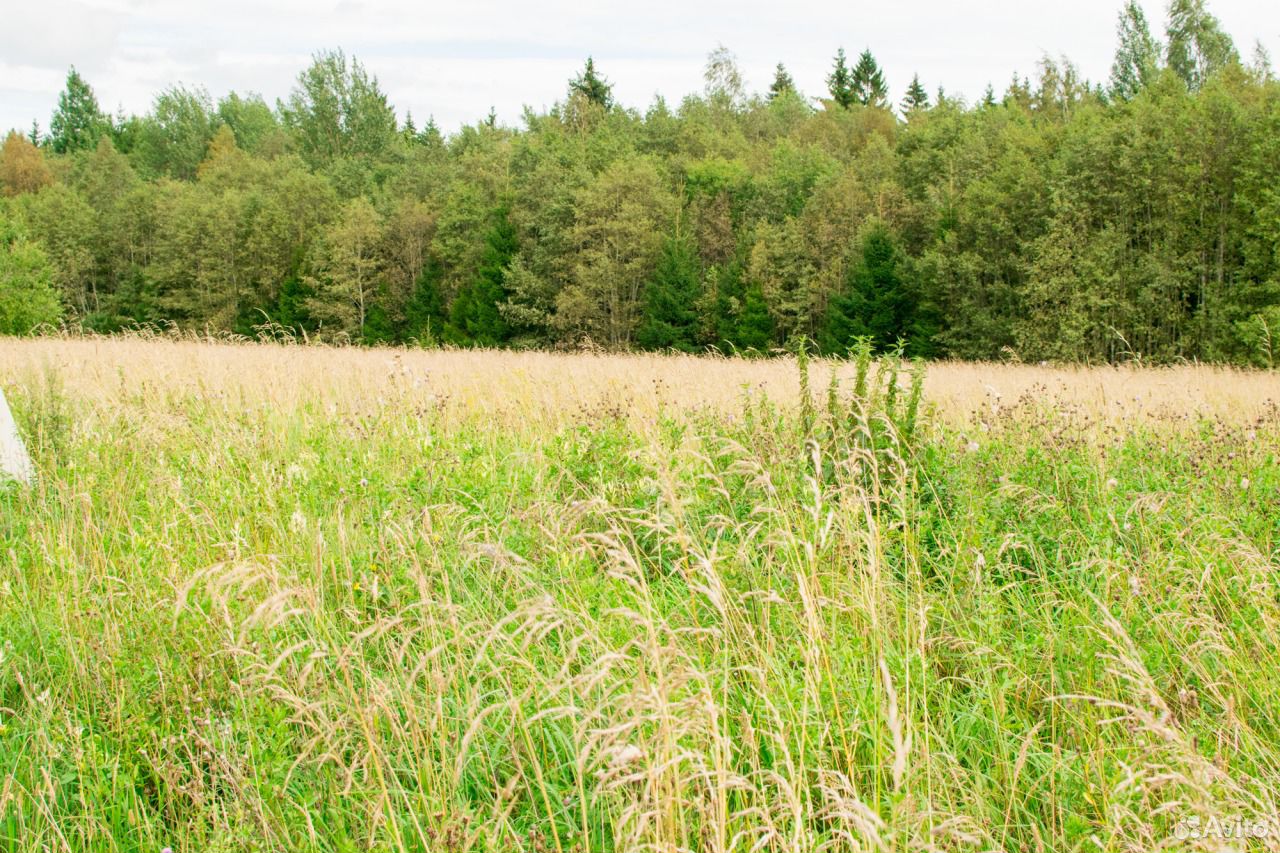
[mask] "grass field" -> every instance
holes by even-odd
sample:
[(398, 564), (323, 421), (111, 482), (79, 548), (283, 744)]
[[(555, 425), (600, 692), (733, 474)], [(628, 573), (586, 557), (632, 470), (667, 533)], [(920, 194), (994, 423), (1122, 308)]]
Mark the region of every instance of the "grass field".
[(1276, 819), (1280, 804), (1280, 377), (1199, 367), (1069, 369), (1008, 365), (931, 365), (914, 401), (912, 372), (815, 362), (804, 384), (795, 360), (331, 349), (166, 340), (0, 340), (0, 379), (41, 473), (33, 488), (0, 487), (0, 850), (205, 851), (712, 851), (1280, 849), (1280, 827), (1245, 843), (1187, 829)]

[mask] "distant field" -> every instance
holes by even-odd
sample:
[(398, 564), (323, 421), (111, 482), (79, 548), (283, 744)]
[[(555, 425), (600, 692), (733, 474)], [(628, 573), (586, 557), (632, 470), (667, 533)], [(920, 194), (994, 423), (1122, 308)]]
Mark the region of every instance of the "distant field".
[(1077, 850), (1224, 849), (1204, 826), (1269, 827), (1251, 846), (1280, 850), (1280, 375), (1193, 366), (1153, 369), (931, 364), (916, 385), (912, 365), (812, 362), (805, 384), (795, 360), (285, 347), (130, 339), (0, 339), (0, 379), (41, 473), (34, 488), (0, 487), (0, 850), (190, 851)]

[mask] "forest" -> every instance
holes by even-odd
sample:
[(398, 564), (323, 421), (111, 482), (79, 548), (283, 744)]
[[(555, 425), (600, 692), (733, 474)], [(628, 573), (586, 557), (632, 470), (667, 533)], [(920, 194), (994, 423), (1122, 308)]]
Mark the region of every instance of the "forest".
[(104, 333), (146, 327), (371, 344), (769, 352), (806, 339), (824, 353), (843, 354), (859, 342), (928, 358), (1093, 362), (1198, 360), (1273, 367), (1273, 334), (1280, 331), (1280, 89), (1261, 43), (1245, 57), (1201, 0), (1174, 0), (1156, 24), (1131, 0), (1119, 11), (1114, 65), (1107, 81), (1086, 81), (1068, 58), (1050, 58), (972, 103), (946, 93), (945, 81), (888, 81), (870, 50), (835, 53), (824, 93), (801, 93), (781, 62), (766, 92), (748, 91), (732, 53), (721, 46), (707, 57), (704, 89), (674, 104), (658, 98), (642, 109), (615, 102), (607, 70), (589, 58), (550, 110), (527, 110), (516, 128), (489, 117), (446, 135), (430, 120), (400, 119), (371, 71), (341, 50), (319, 51), (285, 100), (232, 92), (216, 100), (203, 88), (176, 85), (158, 94), (148, 115), (106, 115), (90, 83), (72, 67), (48, 125), (9, 132), (0, 155), (0, 332), (65, 329)]

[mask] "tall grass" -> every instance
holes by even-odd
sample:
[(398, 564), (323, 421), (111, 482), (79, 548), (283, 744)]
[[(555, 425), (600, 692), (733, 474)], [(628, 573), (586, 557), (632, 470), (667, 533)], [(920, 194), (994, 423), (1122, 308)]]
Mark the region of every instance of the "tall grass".
[[(1279, 425), (1273, 409), (1197, 414), (1125, 398), (1096, 403), (1045, 389), (975, 392), (966, 411), (947, 411), (936, 370), (861, 355), (848, 364), (770, 365), (671, 358), (669, 375), (701, 386), (640, 388), (664, 360), (442, 353), (418, 371), (415, 354), (140, 342), (42, 342), (8, 347), (6, 388), (41, 472), (35, 487), (0, 491), (0, 850), (531, 850), (1144, 850), (1224, 843), (1174, 837), (1178, 821), (1272, 817), (1280, 787), (1280, 604), (1276, 576)], [(525, 398), (481, 399), (449, 368), (468, 369)], [(1171, 374), (1131, 372), (1152, 394)], [(1220, 373), (1238, 387), (1273, 381), (1263, 375)], [(725, 390), (726, 375), (764, 378)]]

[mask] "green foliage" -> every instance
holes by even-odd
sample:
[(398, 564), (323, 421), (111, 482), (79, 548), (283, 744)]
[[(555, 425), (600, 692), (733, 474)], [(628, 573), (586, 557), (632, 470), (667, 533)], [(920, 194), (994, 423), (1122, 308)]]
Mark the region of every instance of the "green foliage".
[(260, 96), (253, 93), (244, 97), (232, 91), (217, 104), (217, 120), (231, 129), (240, 148), (253, 153), (265, 153), (280, 130), (279, 122), (275, 114)]
[(57, 106), (52, 118), (50, 128), (50, 145), (56, 153), (63, 154), (92, 149), (97, 145), (99, 139), (109, 134), (111, 129), (110, 121), (102, 112), (92, 89), (73, 66), (68, 72), (64, 90), (60, 93)]
[(1198, 90), (1216, 73), (1230, 64), (1239, 62), (1239, 56), (1231, 38), (1222, 28), (1216, 17), (1209, 13), (1203, 0), (1171, 0), (1166, 33), (1166, 59), (1168, 66), (1193, 91)]
[(745, 98), (744, 81), (735, 56), (728, 48), (721, 45), (709, 54), (704, 71), (705, 89), (708, 102), (716, 112), (735, 111), (741, 107)]
[[(527, 110), (518, 129), (481, 121), (444, 136), (433, 122), (400, 125), (372, 75), (342, 52), (319, 53), (277, 114), (257, 96), (229, 94), (214, 107), (202, 88), (174, 87), (159, 94), (150, 115), (105, 121), (83, 79), (72, 72), (48, 145), (39, 149), (12, 135), (0, 155), (0, 187), (51, 264), (51, 278), (72, 323), (104, 331), (146, 322), (251, 333), (263, 320), (360, 341), (433, 338), (514, 346), (719, 346), (767, 351), (800, 334), (836, 352), (866, 333), (882, 348), (906, 339), (905, 355), (1104, 361), (1256, 361), (1258, 319), (1280, 303), (1280, 206), (1274, 180), (1280, 135), (1280, 88), (1263, 56), (1246, 70), (1202, 1), (1180, 0), (1171, 7), (1167, 50), (1154, 41), (1137, 2), (1122, 9), (1113, 74), (1105, 93), (1066, 60), (1045, 58), (1031, 77), (1015, 74), (1003, 95), (993, 88), (972, 106), (911, 79), (896, 115), (889, 111), (884, 76), (868, 51), (851, 68), (842, 49), (835, 57), (827, 109), (813, 109), (780, 64), (769, 92), (751, 95), (731, 53), (720, 47), (708, 57), (705, 89), (671, 105), (659, 97), (644, 111), (622, 108), (591, 59), (550, 111)], [(874, 223), (894, 246), (896, 286), (871, 284), (862, 244)], [(693, 258), (674, 263), (666, 240), (678, 215)], [(501, 250), (495, 248), (493, 210), (507, 210)], [(425, 269), (433, 286), (418, 290)]]
[(316, 53), (311, 65), (302, 73), (288, 101), (278, 106), (282, 121), (294, 134), (303, 157), (314, 166), (327, 166), (343, 158), (382, 158), (388, 155), (398, 139), (396, 116), (375, 78), (368, 74), (362, 64), (354, 58), (349, 61), (341, 50)]
[(164, 175), (187, 180), (195, 179), (199, 164), (204, 160), (218, 121), (211, 99), (206, 91), (175, 86), (167, 90), (156, 98), (152, 114), (141, 121), (131, 153), (133, 159), (145, 174)]
[(701, 274), (695, 248), (687, 237), (678, 233), (665, 239), (652, 279), (645, 288), (645, 307), (641, 324), (636, 334), (636, 341), (639, 346), (652, 350), (672, 349), (688, 352), (697, 352), (701, 324), (697, 309), (701, 294)]
[(1267, 309), (1237, 323), (1237, 332), (1243, 344), (1249, 361), (1254, 364), (1269, 369), (1274, 369), (1280, 359), (1280, 306), (1269, 306)]
[(793, 79), (783, 64), (780, 62), (776, 65), (774, 77), (768, 92), (768, 97), (771, 101), (785, 94), (797, 92), (796, 87)]
[(613, 102), (612, 87), (608, 80), (599, 74), (596, 69), (593, 58), (589, 56), (581, 73), (570, 81), (570, 92), (578, 94), (592, 104), (606, 110), (612, 106)]
[(305, 333), (314, 329), (315, 325), (307, 308), (308, 304), (315, 296), (315, 291), (299, 276), (295, 274), (286, 279), (281, 285), (277, 302), (272, 319), (283, 327), (295, 333)]
[(429, 344), (438, 341), (444, 331), (447, 316), (441, 288), (444, 270), (439, 260), (433, 254), (428, 256), (414, 284), (414, 288), (405, 309), (406, 318), (403, 338)]
[(740, 311), (732, 328), (730, 342), (736, 350), (747, 352), (767, 353), (774, 343), (774, 323), (760, 286), (752, 283), (744, 292)]
[(39, 245), (29, 241), (15, 224), (0, 216), (0, 335), (25, 335), (43, 325), (57, 325), (62, 316), (62, 307), (52, 281), (52, 268), (49, 260)]
[(847, 109), (855, 103), (857, 97), (854, 88), (854, 76), (848, 67), (844, 47), (840, 47), (834, 60), (833, 69), (827, 79), (828, 91), (833, 102), (838, 106)]
[[(5, 342), (0, 378), (40, 471), (34, 488), (0, 488), (1, 764), (10, 783), (0, 825), (0, 849), (135, 850), (226, 851), (737, 850), (745, 839), (772, 838), (762, 849), (1152, 850), (1195, 819), (1234, 827), (1277, 799), (1280, 719), (1266, 711), (1280, 691), (1280, 603), (1273, 592), (1280, 428), (1264, 406), (1211, 418), (1089, 402), (1113, 374), (1048, 373), (1032, 398), (929, 414), (916, 368), (859, 349), (855, 364), (805, 365), (827, 383), (825, 405), (799, 408), (792, 365), (756, 366), (740, 406), (720, 384), (744, 375), (740, 365), (708, 359), (693, 388), (652, 390), (633, 359), (396, 354), (390, 377), (381, 358), (270, 348), (174, 346), (136, 342), (67, 346), (41, 370), (51, 346)], [(1262, 377), (1194, 369), (1125, 374), (1125, 386), (1164, 395), (1184, 377), (1264, 388)], [(988, 368), (1001, 388), (1027, 373)], [(399, 384), (427, 373), (431, 394)], [(595, 396), (618, 381), (618, 398)]]
[(1117, 29), (1118, 44), (1110, 75), (1110, 93), (1113, 97), (1125, 100), (1132, 99), (1140, 91), (1152, 83), (1159, 72), (1160, 46), (1152, 36), (1142, 6), (1135, 0), (1127, 0), (1120, 14)]
[(670, 226), (670, 216), (676, 204), (652, 158), (632, 156), (618, 159), (574, 195), (571, 237), (577, 248), (570, 272), (570, 282), (557, 294), (556, 321), (569, 339), (587, 339), (612, 349), (630, 346), (642, 312), (645, 285), (651, 280), (662, 242), (661, 236)]
[(910, 322), (910, 306), (900, 272), (900, 254), (891, 236), (883, 225), (873, 225), (863, 239), (857, 258), (849, 269), (845, 292), (833, 298), (821, 342), (823, 351), (843, 355), (858, 339), (871, 339), (879, 349), (891, 348), (907, 335)]
[(863, 50), (852, 73), (851, 86), (852, 97), (859, 103), (865, 106), (884, 108), (888, 107), (888, 86), (879, 67), (870, 50)]
[[(338, 218), (325, 230), (323, 239), (315, 248), (311, 266), (314, 273), (306, 282), (315, 294), (307, 303), (307, 311), (322, 327), (355, 340), (362, 340), (374, 331), (368, 325), (381, 282), (378, 258), (380, 246), (382, 220), (376, 209), (361, 197), (345, 204)], [(380, 324), (385, 325), (385, 318), (380, 318)]]
[(495, 346), (505, 341), (511, 330), (500, 309), (508, 297), (505, 283), (507, 272), (519, 248), (518, 236), (510, 219), (509, 207), (502, 205), (491, 211), (489, 227), (485, 234), (484, 248), (475, 278), (459, 292), (451, 308), (450, 321), (452, 338), (458, 343), (470, 343), (482, 346)]
[(918, 74), (914, 74), (901, 103), (902, 113), (909, 114), (929, 108), (929, 97), (927, 91), (921, 83)]

